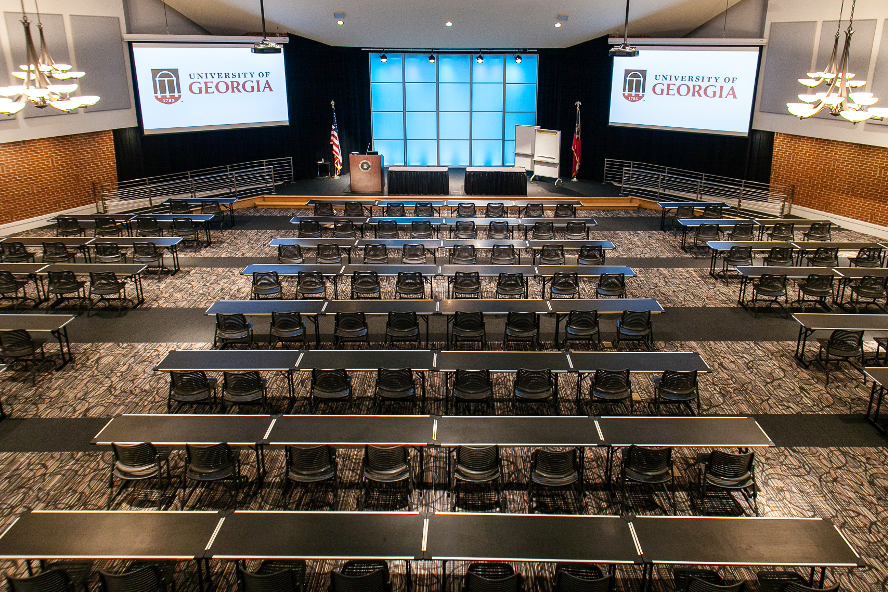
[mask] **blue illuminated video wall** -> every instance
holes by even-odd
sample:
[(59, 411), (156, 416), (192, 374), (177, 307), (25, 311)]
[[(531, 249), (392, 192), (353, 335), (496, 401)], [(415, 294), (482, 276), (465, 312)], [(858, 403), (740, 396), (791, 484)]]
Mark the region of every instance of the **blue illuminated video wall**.
[(537, 55), (521, 54), (521, 63), (516, 63), (514, 55), (483, 55), (483, 63), (477, 63), (474, 55), (438, 54), (434, 63), (430, 63), (428, 54), (404, 54), (386, 53), (387, 61), (383, 63), (379, 54), (370, 54), (373, 147), (383, 155), (385, 166), (510, 166), (514, 164), (515, 125), (536, 125), (537, 71)]

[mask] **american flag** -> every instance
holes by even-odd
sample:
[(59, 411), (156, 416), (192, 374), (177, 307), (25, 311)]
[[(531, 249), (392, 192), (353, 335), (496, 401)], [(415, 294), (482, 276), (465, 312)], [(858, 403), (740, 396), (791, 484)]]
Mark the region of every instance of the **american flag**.
[(333, 158), (333, 163), (335, 172), (335, 176), (339, 176), (342, 166), (341, 153), (335, 109), (335, 105), (333, 108), (333, 121), (331, 129), (330, 142), (332, 146)]
[(572, 177), (575, 181), (581, 162), (581, 138), (580, 115), (580, 102), (576, 102), (576, 118), (575, 133), (572, 142), (573, 163), (572, 166)]

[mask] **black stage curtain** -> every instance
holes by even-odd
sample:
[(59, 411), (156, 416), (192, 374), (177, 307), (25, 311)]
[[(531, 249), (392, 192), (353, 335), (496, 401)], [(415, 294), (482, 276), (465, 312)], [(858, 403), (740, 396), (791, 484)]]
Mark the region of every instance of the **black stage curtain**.
[(582, 102), (582, 159), (578, 177), (602, 181), (605, 158), (632, 160), (724, 176), (768, 182), (770, 175), (770, 157), (773, 147), (773, 133), (754, 130), (746, 137), (610, 126), (608, 122), (612, 60), (608, 55), (609, 43), (605, 36), (564, 49), (539, 49), (538, 122), (543, 128), (562, 130), (561, 163), (561, 178), (570, 178), (572, 163), (571, 147), (575, 123), (575, 101)]
[(292, 157), (295, 179), (310, 178), (317, 174), (316, 162), (322, 159), (333, 162), (329, 141), (332, 118), (331, 100), (335, 100), (343, 162), (343, 173), (348, 171), (348, 152), (365, 150), (371, 138), (369, 67), (368, 54), (358, 48), (334, 47), (293, 35), (284, 47), (290, 125), (283, 126), (175, 133), (145, 136), (139, 127), (114, 130), (118, 177), (121, 181), (139, 177), (159, 175), (269, 158)]

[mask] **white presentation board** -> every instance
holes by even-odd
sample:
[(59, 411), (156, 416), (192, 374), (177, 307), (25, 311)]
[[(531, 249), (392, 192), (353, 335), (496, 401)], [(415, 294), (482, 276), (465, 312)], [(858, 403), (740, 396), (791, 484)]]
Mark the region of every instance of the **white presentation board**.
[(133, 43), (133, 52), (143, 128), (146, 134), (288, 124), (288, 108), (283, 54), (253, 54), (249, 45), (195, 44), (151, 44)]
[(555, 130), (535, 129), (534, 152), (534, 165), (532, 181), (537, 177), (550, 177), (556, 179), (556, 185), (561, 182), (560, 177), (560, 157), (561, 131)]
[(613, 69), (609, 120), (611, 125), (630, 126), (734, 135), (748, 135), (760, 52), (759, 47), (661, 47), (642, 47), (637, 57), (617, 57), (613, 59)]
[(533, 171), (533, 161), (535, 132), (540, 126), (533, 126), (515, 125), (515, 166), (519, 166), (524, 168), (528, 171)]

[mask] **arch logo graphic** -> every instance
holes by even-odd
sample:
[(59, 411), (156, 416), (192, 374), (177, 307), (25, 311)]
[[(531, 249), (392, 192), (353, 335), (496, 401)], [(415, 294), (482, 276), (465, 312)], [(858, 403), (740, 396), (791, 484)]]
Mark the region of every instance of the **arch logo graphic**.
[(152, 69), (151, 73), (153, 84), (154, 96), (157, 101), (163, 104), (173, 104), (180, 100), (182, 96), (178, 69)]
[(641, 100), (645, 96), (646, 74), (647, 70), (628, 69), (624, 70), (623, 91), (623, 95), (624, 99), (630, 102), (636, 102)]

